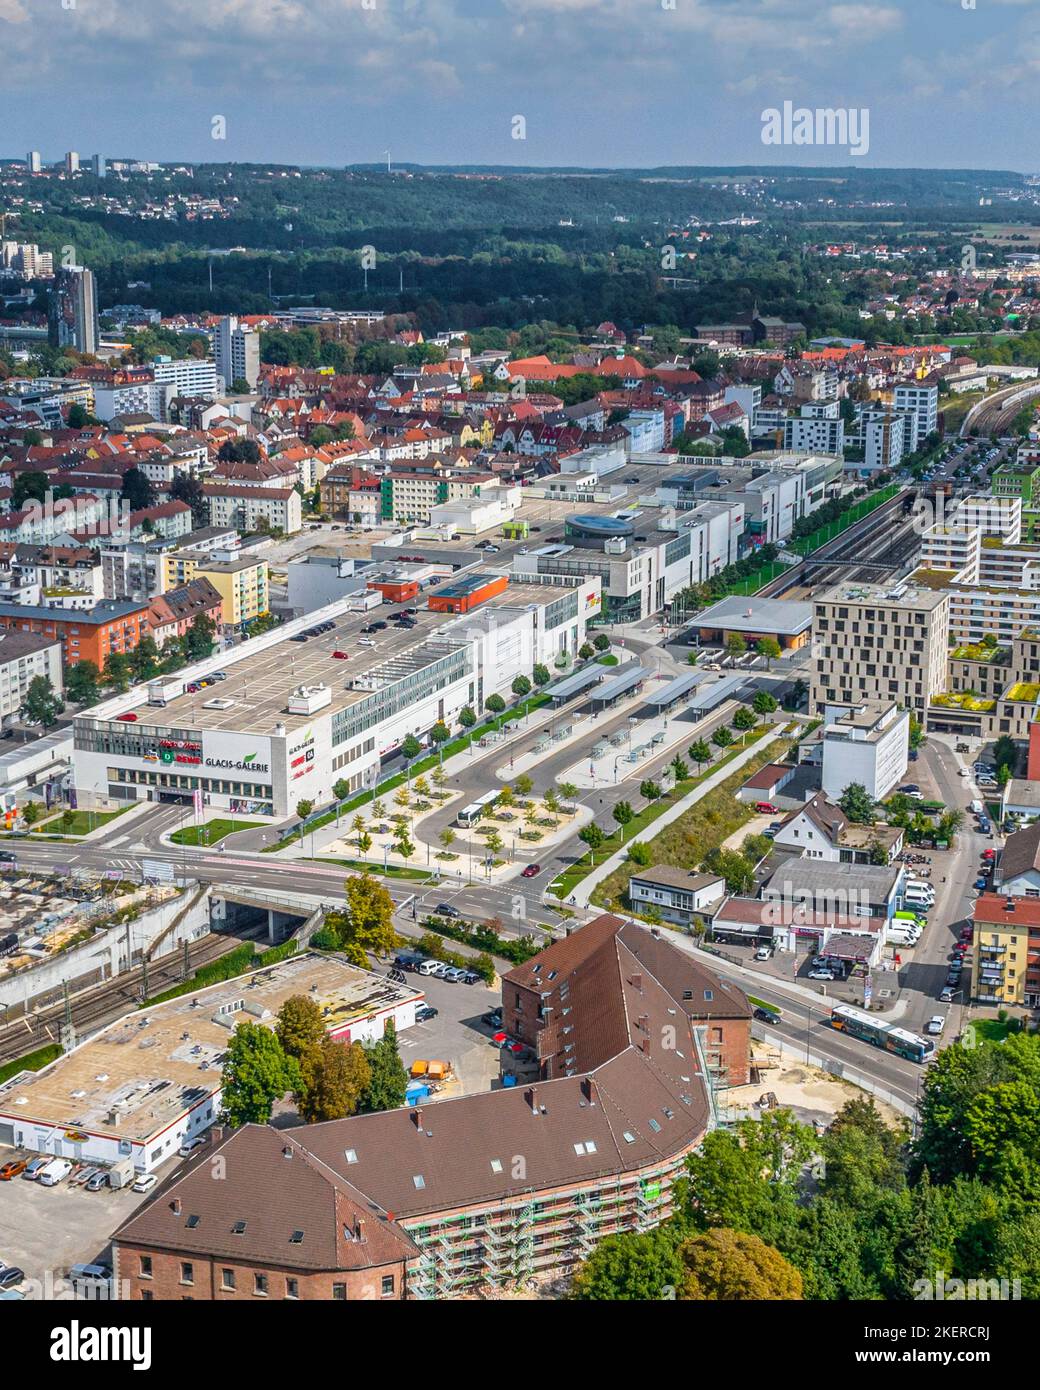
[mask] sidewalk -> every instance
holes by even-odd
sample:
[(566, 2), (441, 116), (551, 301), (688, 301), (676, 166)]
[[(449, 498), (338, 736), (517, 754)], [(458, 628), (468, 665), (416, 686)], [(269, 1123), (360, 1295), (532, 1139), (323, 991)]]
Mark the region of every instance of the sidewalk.
[[(785, 718), (770, 725), (770, 731), (710, 774), (685, 797), (657, 818), (639, 838), (651, 840), (664, 828), (675, 821), (708, 793), (726, 780), (749, 761), (775, 738), (779, 729), (783, 728), (789, 721)], [(628, 846), (624, 846), (585, 877), (568, 902), (568, 906), (588, 906), (593, 889), (626, 859)]]

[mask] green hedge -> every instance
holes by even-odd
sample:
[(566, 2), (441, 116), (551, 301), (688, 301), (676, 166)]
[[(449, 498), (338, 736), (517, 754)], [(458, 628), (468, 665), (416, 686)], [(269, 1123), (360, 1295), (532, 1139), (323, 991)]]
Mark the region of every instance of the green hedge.
[(454, 926), (435, 916), (429, 916), (423, 919), (422, 925), (427, 929), (452, 940), (509, 961), (516, 965), (523, 964), (544, 948), (527, 935), (517, 939), (504, 939), (490, 928), (480, 926), (470, 929), (462, 925)]
[(188, 980), (140, 1004), (139, 1009), (145, 1009), (245, 974), (252, 970), (276, 964), (294, 954), (298, 948), (297, 940), (289, 940), (281, 945), (259, 953), (252, 943), (246, 943), (200, 969)]
[(3, 1084), (23, 1071), (39, 1071), (48, 1065), (61, 1055), (63, 1050), (60, 1045), (51, 1044), (0, 1066), (0, 1084)]

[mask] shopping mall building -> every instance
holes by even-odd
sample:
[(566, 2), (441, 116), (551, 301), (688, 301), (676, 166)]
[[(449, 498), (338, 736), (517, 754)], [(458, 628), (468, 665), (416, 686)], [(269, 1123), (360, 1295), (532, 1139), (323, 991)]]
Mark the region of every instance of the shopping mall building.
[[(602, 604), (599, 579), (539, 576), (508, 584), (461, 617), (434, 610), (425, 595), (416, 602), (412, 627), (390, 621), (387, 606), (360, 615), (342, 600), (168, 678), (136, 687), (85, 712), (75, 720), (74, 781), (82, 807), (102, 800), (179, 802), (283, 819), (303, 798), (320, 804), (331, 799), (333, 784), (342, 779), (354, 790), (376, 785), (382, 766), (411, 734), (423, 740), (440, 720), (454, 730), (465, 706), (480, 714), (492, 693), (512, 701), (511, 686), (518, 674), (530, 677), (536, 662), (553, 668), (561, 653), (573, 660)], [(375, 620), (386, 623), (377, 633), (363, 632)]]

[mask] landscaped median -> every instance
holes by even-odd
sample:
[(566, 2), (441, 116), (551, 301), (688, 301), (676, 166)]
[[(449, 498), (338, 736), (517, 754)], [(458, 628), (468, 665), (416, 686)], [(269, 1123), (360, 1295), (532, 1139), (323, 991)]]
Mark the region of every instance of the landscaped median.
[[(660, 842), (666, 835), (672, 840), (678, 827), (710, 801), (713, 808), (712, 829), (719, 829), (718, 837), (696, 856), (697, 863), (713, 848), (720, 844), (754, 814), (752, 809), (735, 800), (735, 793), (749, 776), (771, 761), (779, 761), (790, 746), (788, 740), (771, 740), (768, 745), (743, 762), (738, 772), (710, 792), (688, 812), (666, 828), (660, 837), (646, 839), (652, 849), (654, 863), (680, 862), (660, 855)], [(744, 744), (735, 746), (701, 772), (682, 781), (668, 793), (644, 807), (624, 829), (624, 846), (641, 839), (641, 833), (731, 763), (745, 756), (754, 745), (770, 738), (774, 731), (773, 724), (748, 732)], [(588, 852), (578, 863), (563, 871), (551, 884), (548, 891), (563, 900), (567, 899), (592, 872), (618, 854), (623, 847), (620, 830), (594, 852)], [(614, 905), (635, 866), (624, 860), (594, 891), (594, 901), (609, 906)], [(722, 806), (715, 806), (716, 797), (728, 805), (728, 813), (724, 815)], [(693, 862), (692, 853), (687, 853), (682, 862)], [(621, 886), (616, 890), (615, 878)]]
[(337, 818), (347, 815), (361, 807), (392, 792), (409, 780), (419, 776), (451, 757), (470, 748), (474, 741), (500, 729), (502, 725), (518, 720), (547, 704), (550, 697), (544, 693), (537, 693), (526, 697), (517, 704), (497, 717), (476, 726), (466, 734), (442, 744), (438, 750), (418, 760), (407, 770), (396, 774), (371, 790), (360, 793), (306, 822), (275, 844), (264, 847), (261, 853), (276, 853), (299, 841), (302, 837), (335, 822)]
[(169, 837), (171, 843), (181, 846), (198, 847), (214, 846), (231, 834), (263, 826), (265, 822), (250, 820), (222, 819), (218, 818), (206, 822), (199, 826), (191, 826), (175, 832)]
[[(737, 794), (749, 777), (768, 764), (783, 761), (792, 747), (790, 739), (769, 739), (770, 730), (763, 730), (759, 739), (769, 741), (719, 785), (712, 788), (647, 842), (653, 866), (667, 865), (688, 868), (695, 873), (707, 856), (754, 818), (756, 813), (753, 804), (737, 801)], [(623, 859), (594, 889), (590, 899), (598, 905), (615, 910), (625, 908), (628, 880), (639, 867)], [(717, 773), (720, 763), (711, 771)]]

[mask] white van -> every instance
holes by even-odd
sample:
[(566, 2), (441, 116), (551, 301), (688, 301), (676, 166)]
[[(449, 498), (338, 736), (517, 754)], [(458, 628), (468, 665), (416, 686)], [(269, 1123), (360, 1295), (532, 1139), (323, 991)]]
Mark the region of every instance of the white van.
[(886, 933), (887, 943), (910, 946), (915, 946), (920, 938), (920, 932), (910, 929), (902, 929), (890, 926)]
[(972, 814), (977, 815), (981, 815), (985, 809), (982, 801), (978, 799), (974, 799), (970, 803), (969, 809)]
[(55, 1159), (43, 1168), (37, 1178), (38, 1183), (42, 1186), (55, 1186), (67, 1179), (73, 1168), (72, 1162), (66, 1159)]

